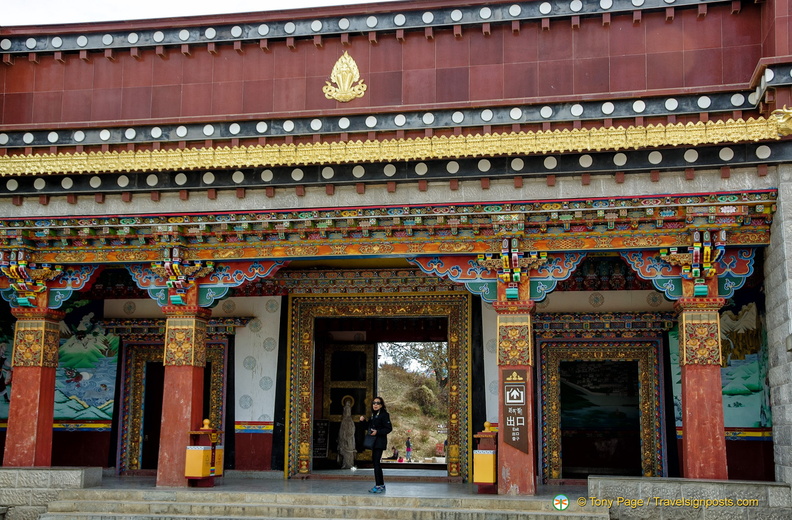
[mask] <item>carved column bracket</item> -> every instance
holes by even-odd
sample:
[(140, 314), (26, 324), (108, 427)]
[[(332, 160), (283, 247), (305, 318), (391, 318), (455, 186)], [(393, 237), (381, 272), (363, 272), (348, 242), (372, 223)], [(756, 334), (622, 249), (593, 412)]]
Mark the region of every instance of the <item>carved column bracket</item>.
[(14, 367), (47, 367), (56, 368), (58, 364), (58, 354), (60, 333), (59, 323), (65, 316), (65, 312), (42, 308), (33, 308), (21, 307), (11, 309), (12, 314), (17, 318), (14, 340), (14, 349), (12, 361)]
[(725, 298), (680, 298), (675, 304), (675, 309), (679, 315), (680, 330), (679, 334), (680, 348), (680, 365), (721, 365), (722, 361), (720, 334), (720, 324), (719, 309), (725, 305)]
[(207, 321), (212, 312), (207, 309), (195, 306), (185, 307), (170, 306), (162, 308), (168, 317), (166, 324), (164, 360), (164, 366), (187, 366), (204, 367), (206, 360), (206, 349)]

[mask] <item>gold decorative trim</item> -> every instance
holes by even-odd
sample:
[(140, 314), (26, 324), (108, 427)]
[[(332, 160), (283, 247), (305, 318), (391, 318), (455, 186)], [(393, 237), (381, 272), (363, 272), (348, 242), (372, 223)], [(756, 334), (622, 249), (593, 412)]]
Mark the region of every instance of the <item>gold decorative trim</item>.
[(617, 127), (475, 135), (445, 136), (405, 139), (310, 143), (165, 150), (149, 150), (13, 155), (0, 156), (0, 175), (93, 173), (167, 171), (213, 168), (245, 168), (348, 163), (422, 160), (511, 155), (562, 153), (645, 148), (664, 146), (695, 146), (708, 144), (778, 140), (789, 125), (789, 117), (785, 111), (772, 117), (743, 120), (712, 121), (682, 124)]

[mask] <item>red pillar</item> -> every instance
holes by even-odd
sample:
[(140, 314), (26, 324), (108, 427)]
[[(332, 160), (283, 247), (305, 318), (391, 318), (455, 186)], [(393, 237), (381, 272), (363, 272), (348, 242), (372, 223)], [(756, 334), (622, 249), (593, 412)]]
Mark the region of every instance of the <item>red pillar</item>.
[(683, 476), (687, 478), (708, 479), (728, 479), (722, 397), (720, 323), (718, 311), (724, 304), (723, 298), (680, 298), (675, 305), (679, 316), (680, 330), (679, 334), (682, 387), (683, 453)]
[(206, 352), (206, 330), (207, 320), (211, 313), (209, 310), (192, 306), (167, 307), (163, 309), (168, 317), (166, 326), (164, 363), (165, 367), (161, 429), (156, 485), (168, 487), (187, 487), (188, 481), (184, 475), (185, 469), (186, 449), (189, 444), (189, 431), (198, 430), (202, 425), (203, 401), (203, 380)]
[[(536, 465), (535, 420), (536, 412), (535, 408), (532, 329), (531, 314), (535, 307), (534, 301), (500, 301), (493, 304), (498, 314), (499, 413), (498, 438), (498, 494), (535, 495), (537, 486)], [(525, 398), (515, 400), (511, 393), (515, 390)]]
[(12, 308), (12, 314), (17, 317), (12, 358), (13, 376), (3, 466), (50, 466), (52, 457), (52, 433), (54, 414), (55, 371), (58, 363), (59, 323), (64, 316), (63, 312), (42, 308)]

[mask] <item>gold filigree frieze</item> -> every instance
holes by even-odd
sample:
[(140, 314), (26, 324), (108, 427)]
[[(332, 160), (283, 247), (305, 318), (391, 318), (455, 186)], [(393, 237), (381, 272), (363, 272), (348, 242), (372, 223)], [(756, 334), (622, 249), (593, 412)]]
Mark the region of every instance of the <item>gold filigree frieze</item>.
[(713, 121), (639, 127), (616, 127), (475, 135), (441, 136), (407, 139), (313, 143), (162, 150), (148, 150), (41, 154), (24, 154), (0, 156), (0, 175), (134, 172), (188, 170), (211, 168), (241, 168), (372, 162), (443, 159), (505, 155), (539, 154), (647, 148), (661, 146), (693, 146), (726, 142), (740, 142), (774, 140), (789, 134), (792, 128), (790, 109), (779, 109), (772, 117), (743, 120)]

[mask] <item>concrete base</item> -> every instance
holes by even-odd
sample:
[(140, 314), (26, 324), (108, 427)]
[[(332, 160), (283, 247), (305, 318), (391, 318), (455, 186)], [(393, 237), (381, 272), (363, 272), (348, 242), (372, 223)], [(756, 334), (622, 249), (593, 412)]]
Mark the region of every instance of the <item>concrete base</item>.
[[(102, 468), (97, 467), (85, 468), (76, 468), (62, 467), (52, 468), (30, 467), (0, 467), (0, 504), (6, 508), (4, 520), (32, 520), (36, 519), (47, 510), (47, 504), (57, 498), (61, 490), (99, 487), (102, 483)], [(0, 512), (0, 518), (4, 517)]]
[(639, 519), (695, 519), (722, 518), (750, 520), (756, 518), (792, 518), (792, 487), (786, 483), (746, 481), (707, 480), (675, 478), (607, 477), (588, 477), (588, 505), (608, 507), (610, 518), (616, 520)]

